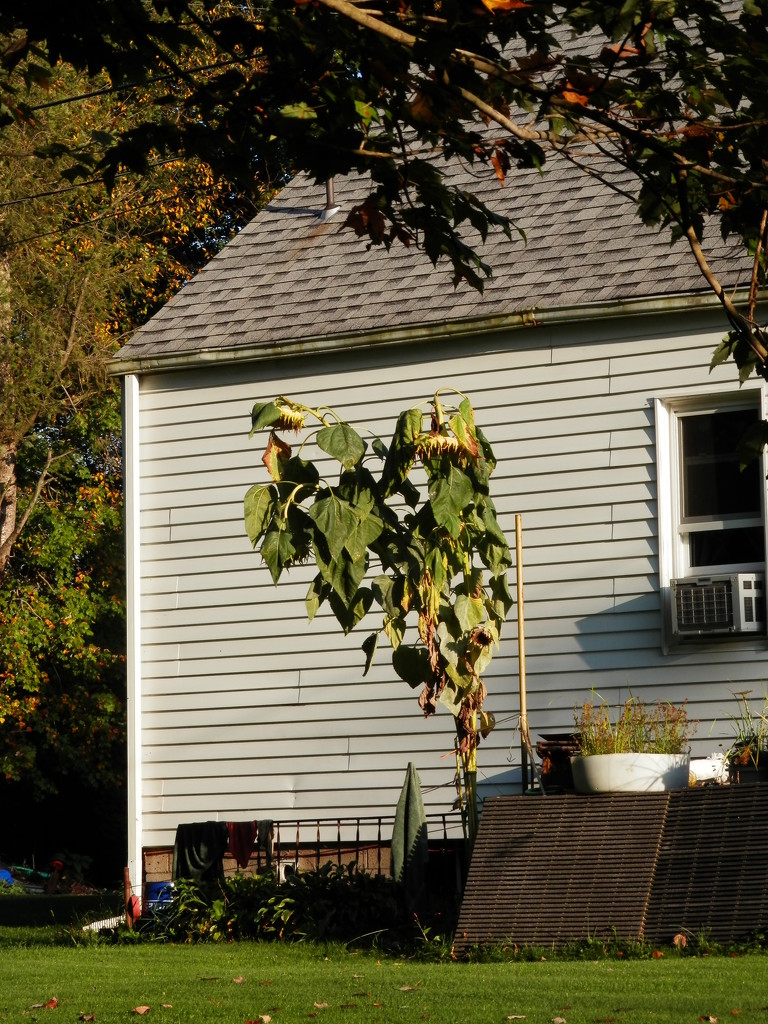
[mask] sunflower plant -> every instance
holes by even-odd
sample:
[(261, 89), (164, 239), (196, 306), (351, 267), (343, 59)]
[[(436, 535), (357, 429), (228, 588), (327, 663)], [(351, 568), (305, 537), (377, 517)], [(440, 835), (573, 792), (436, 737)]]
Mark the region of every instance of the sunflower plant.
[[(477, 424), (469, 398), (455, 392), (456, 406), (448, 406), (439, 390), (430, 401), (400, 413), (389, 446), (376, 436), (367, 440), (330, 408), (312, 408), (282, 396), (253, 406), (251, 435), (269, 430), (263, 460), (271, 482), (254, 484), (245, 497), (245, 523), (249, 538), (267, 565), (275, 584), (289, 567), (310, 561), (318, 568), (305, 599), (310, 621), (326, 602), (346, 634), (377, 610), (380, 624), (363, 640), (364, 674), (368, 672), (383, 635), (388, 640), (394, 672), (419, 692), (418, 704), (426, 717), (436, 712), (440, 703), (454, 715), (465, 821), (471, 838), (476, 828), (475, 772), (477, 743), (494, 727), (493, 715), (485, 709), (486, 688), (482, 678), (499, 643), (504, 621), (513, 601), (506, 576), (512, 557), (488, 489), (496, 463), (490, 444)], [(297, 453), (284, 436), (292, 431), (301, 437)]]

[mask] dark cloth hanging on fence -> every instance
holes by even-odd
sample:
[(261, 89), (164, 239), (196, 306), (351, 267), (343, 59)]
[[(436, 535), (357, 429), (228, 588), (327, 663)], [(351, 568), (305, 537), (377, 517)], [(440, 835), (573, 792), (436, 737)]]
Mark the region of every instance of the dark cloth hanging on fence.
[(173, 878), (187, 878), (199, 881), (223, 879), (223, 856), (227, 848), (228, 832), (225, 822), (209, 821), (208, 822), (180, 824), (177, 829), (173, 857)]
[(227, 822), (226, 826), (229, 834), (229, 851), (241, 869), (247, 867), (258, 832), (258, 821), (252, 820), (248, 821)]
[(229, 851), (233, 856), (241, 869), (246, 868), (253, 852), (254, 842), (258, 851), (264, 851), (267, 866), (271, 866), (272, 854), (273, 820), (269, 819), (247, 821), (227, 822), (226, 826), (228, 831), (229, 839)]

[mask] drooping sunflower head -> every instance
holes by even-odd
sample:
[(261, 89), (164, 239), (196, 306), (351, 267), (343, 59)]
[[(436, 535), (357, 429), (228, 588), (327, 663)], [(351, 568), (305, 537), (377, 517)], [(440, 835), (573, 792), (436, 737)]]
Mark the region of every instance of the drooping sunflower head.
[(418, 435), (416, 451), (418, 457), (423, 460), (446, 454), (453, 455), (458, 454), (460, 450), (459, 440), (454, 436), (437, 432)]
[(281, 395), (275, 402), (280, 414), (279, 419), (273, 423), (273, 429), (291, 430), (297, 433), (301, 431), (305, 424), (305, 417), (302, 408)]

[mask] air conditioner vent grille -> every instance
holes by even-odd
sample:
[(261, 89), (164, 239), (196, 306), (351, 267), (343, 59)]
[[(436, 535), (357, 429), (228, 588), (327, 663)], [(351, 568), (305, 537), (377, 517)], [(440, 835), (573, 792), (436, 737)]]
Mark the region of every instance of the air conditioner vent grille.
[(756, 633), (765, 630), (764, 577), (762, 573), (733, 573), (714, 576), (671, 580), (673, 635), (679, 637), (692, 637), (716, 634)]
[(729, 583), (721, 582), (707, 585), (696, 585), (686, 586), (679, 583), (675, 591), (677, 622), (680, 631), (698, 630), (702, 627), (729, 628), (733, 625), (731, 590)]

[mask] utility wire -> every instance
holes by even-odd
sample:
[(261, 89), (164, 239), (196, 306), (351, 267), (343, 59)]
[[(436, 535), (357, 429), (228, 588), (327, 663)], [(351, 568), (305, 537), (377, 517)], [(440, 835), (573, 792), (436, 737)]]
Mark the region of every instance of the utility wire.
[[(94, 177), (62, 188), (50, 190), (28, 195), (11, 200), (0, 202), (0, 208), (6, 208), (22, 204), (26, 202), (72, 192), (80, 188), (100, 183), (103, 179), (99, 177)], [(151, 162), (147, 165), (147, 169), (152, 169), (182, 160), (180, 155), (162, 160)], [(138, 172), (125, 171), (114, 174), (116, 178), (128, 177)]]
[[(174, 79), (179, 76), (174, 72), (169, 72), (144, 82), (135, 82), (116, 85), (105, 86), (99, 89), (34, 105), (28, 108), (31, 111), (38, 111), (68, 104), (100, 96), (130, 91), (136, 88), (151, 88), (154, 84)], [(245, 63), (250, 60), (260, 59), (256, 53), (250, 57), (237, 58), (231, 60), (214, 62), (210, 64), (198, 66), (184, 70), (187, 75)]]

